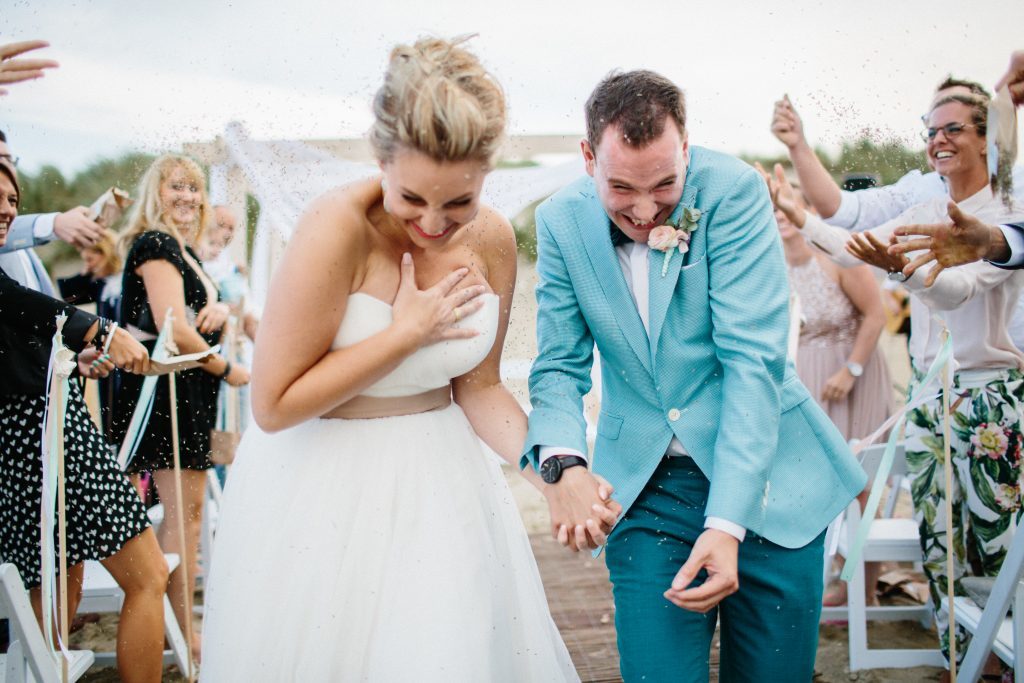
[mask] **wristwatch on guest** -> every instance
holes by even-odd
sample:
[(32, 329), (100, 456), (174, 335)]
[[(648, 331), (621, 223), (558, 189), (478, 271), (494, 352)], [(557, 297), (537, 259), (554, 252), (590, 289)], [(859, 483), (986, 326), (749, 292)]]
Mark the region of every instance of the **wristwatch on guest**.
[(847, 369), (854, 378), (858, 378), (862, 376), (864, 369), (862, 365), (858, 363), (849, 360), (846, 364)]
[(547, 459), (541, 464), (540, 471), (540, 475), (543, 481), (548, 484), (554, 484), (558, 482), (566, 469), (577, 466), (587, 467), (587, 460), (577, 455), (556, 455)]
[(908, 278), (908, 276), (904, 274), (902, 270), (896, 270), (898, 271), (888, 272), (887, 278), (891, 281), (899, 283), (905, 282)]

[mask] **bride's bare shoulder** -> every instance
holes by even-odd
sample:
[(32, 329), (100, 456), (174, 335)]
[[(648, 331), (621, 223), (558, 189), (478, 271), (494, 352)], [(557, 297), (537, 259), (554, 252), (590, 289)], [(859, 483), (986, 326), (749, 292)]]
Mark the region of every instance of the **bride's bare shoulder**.
[(380, 190), (379, 178), (370, 178), (361, 180), (331, 189), (314, 199), (307, 207), (299, 219), (293, 239), (305, 241), (311, 238), (322, 247), (328, 244), (351, 245), (364, 242), (368, 225), (367, 214), (374, 202), (379, 198)]

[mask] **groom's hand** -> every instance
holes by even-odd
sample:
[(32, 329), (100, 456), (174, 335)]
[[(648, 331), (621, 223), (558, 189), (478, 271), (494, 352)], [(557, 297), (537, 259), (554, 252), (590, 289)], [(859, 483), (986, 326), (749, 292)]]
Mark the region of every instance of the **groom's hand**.
[[(670, 589), (664, 593), (664, 597), (677, 606), (690, 611), (706, 613), (726, 597), (739, 589), (738, 570), (738, 539), (722, 530), (708, 528), (699, 536), (687, 561), (681, 568), (672, 582)], [(692, 588), (687, 588), (693, 581), (701, 569), (705, 569), (709, 577), (702, 585)]]
[(612, 487), (604, 480), (592, 474), (584, 467), (572, 467), (565, 470), (557, 483), (546, 485), (544, 493), (549, 505), (552, 534), (562, 545), (576, 551), (586, 548), (594, 549), (604, 544), (622, 509), (618, 503), (611, 499)]

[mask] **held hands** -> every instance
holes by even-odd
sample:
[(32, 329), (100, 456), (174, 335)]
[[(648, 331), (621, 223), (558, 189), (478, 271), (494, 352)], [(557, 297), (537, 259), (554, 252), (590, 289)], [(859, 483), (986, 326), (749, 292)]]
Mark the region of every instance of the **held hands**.
[(577, 466), (565, 469), (559, 482), (544, 486), (544, 494), (548, 502), (551, 519), (552, 534), (560, 544), (575, 552), (585, 548), (594, 549), (606, 543), (607, 537), (622, 511), (621, 505), (610, 498), (614, 488), (602, 478), (589, 472), (586, 468)]
[(796, 192), (786, 177), (781, 164), (775, 164), (773, 170), (774, 176), (769, 174), (759, 163), (755, 162), (754, 167), (761, 175), (768, 187), (771, 199), (775, 208), (783, 213), (796, 228), (802, 229), (806, 221), (806, 211), (797, 199)]
[(195, 326), (200, 333), (207, 334), (213, 332), (222, 328), (227, 321), (230, 314), (230, 308), (227, 304), (220, 302), (212, 302), (203, 307), (198, 313), (195, 320)]
[(82, 376), (91, 379), (97, 379), (106, 377), (116, 368), (113, 362), (108, 355), (90, 345), (77, 355), (77, 359), (79, 371)]
[(96, 244), (103, 235), (103, 228), (91, 218), (89, 209), (82, 205), (56, 215), (54, 222), (54, 234), (61, 240), (81, 249), (90, 247)]
[(793, 107), (788, 95), (784, 95), (782, 99), (774, 103), (771, 131), (779, 141), (791, 149), (801, 144), (806, 144), (801, 118)]
[(467, 268), (459, 268), (431, 287), (420, 291), (415, 283), (415, 270), (411, 255), (407, 253), (402, 257), (400, 285), (393, 305), (394, 323), (401, 326), (409, 337), (418, 341), (419, 347), (447, 340), (472, 338), (478, 334), (477, 330), (455, 327), (455, 323), (480, 309), (484, 302), (478, 297), (486, 291), (482, 285), (470, 286), (454, 292), (455, 287), (469, 272)]
[(989, 259), (999, 262), (1006, 261), (1010, 255), (1009, 249), (1001, 230), (994, 226), (987, 225), (973, 216), (963, 213), (955, 203), (949, 201), (948, 214), (953, 222), (942, 224), (901, 226), (894, 231), (896, 236), (911, 237), (906, 241), (892, 244), (888, 248), (889, 254), (900, 255), (919, 250), (927, 250), (905, 265), (902, 272), (909, 277), (919, 268), (931, 262), (936, 262), (925, 280), (925, 286), (931, 286), (943, 269), (984, 259)]
[[(708, 528), (698, 537), (687, 561), (681, 568), (673, 580), (669, 589), (664, 593), (664, 597), (678, 607), (691, 611), (702, 613), (708, 612), (726, 597), (739, 590), (738, 565), (739, 540), (724, 531)], [(692, 588), (687, 588), (693, 581), (701, 569), (706, 570), (708, 577), (702, 585)]]
[[(42, 77), (45, 69), (58, 67), (57, 61), (45, 59), (13, 59), (17, 56), (32, 50), (48, 47), (49, 42), (38, 40), (33, 40), (0, 45), (0, 86), (17, 83)], [(6, 95), (8, 91), (4, 88), (0, 87), (0, 96)]]
[(113, 338), (110, 342), (107, 354), (114, 365), (128, 372), (139, 374), (146, 372), (150, 366), (150, 359), (147, 349), (122, 328), (116, 328), (113, 333)]

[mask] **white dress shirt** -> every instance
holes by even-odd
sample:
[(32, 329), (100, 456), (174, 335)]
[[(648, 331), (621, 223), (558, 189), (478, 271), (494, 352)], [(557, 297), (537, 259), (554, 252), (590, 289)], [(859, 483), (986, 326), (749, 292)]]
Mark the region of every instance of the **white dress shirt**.
[[(1008, 332), (1009, 323), (1015, 311), (1024, 279), (1024, 271), (999, 269), (984, 261), (942, 271), (931, 288), (923, 284), (934, 263), (919, 269), (903, 283), (911, 295), (911, 335), (909, 352), (914, 365), (921, 371), (926, 370), (934, 359), (940, 346), (941, 325), (932, 319), (934, 314), (943, 319), (953, 336), (954, 355), (958, 371), (991, 369), (1024, 368), (1024, 355), (1016, 348)], [(803, 232), (808, 240), (842, 265), (855, 265), (861, 262), (844, 250), (850, 233), (809, 214)], [(988, 223), (997, 224), (1020, 221), (1024, 216), (1020, 208), (1014, 207), (1008, 210), (986, 185), (982, 190), (958, 203), (961, 210)], [(939, 223), (947, 219), (947, 197), (930, 200), (906, 211), (896, 218), (869, 231), (885, 245), (896, 228), (902, 225)]]
[[(649, 273), (651, 249), (646, 245), (630, 240), (616, 247), (617, 256), (627, 285), (645, 329), (649, 334)], [(746, 529), (740, 525), (725, 519), (714, 517), (706, 517), (705, 528), (714, 528), (730, 534), (742, 542), (745, 537)], [(539, 459), (542, 464), (547, 459), (556, 455), (575, 455), (586, 458), (584, 454), (574, 449), (549, 446), (542, 446), (539, 451)], [(674, 435), (665, 454), (672, 456), (688, 456), (687, 451), (681, 442)]]

